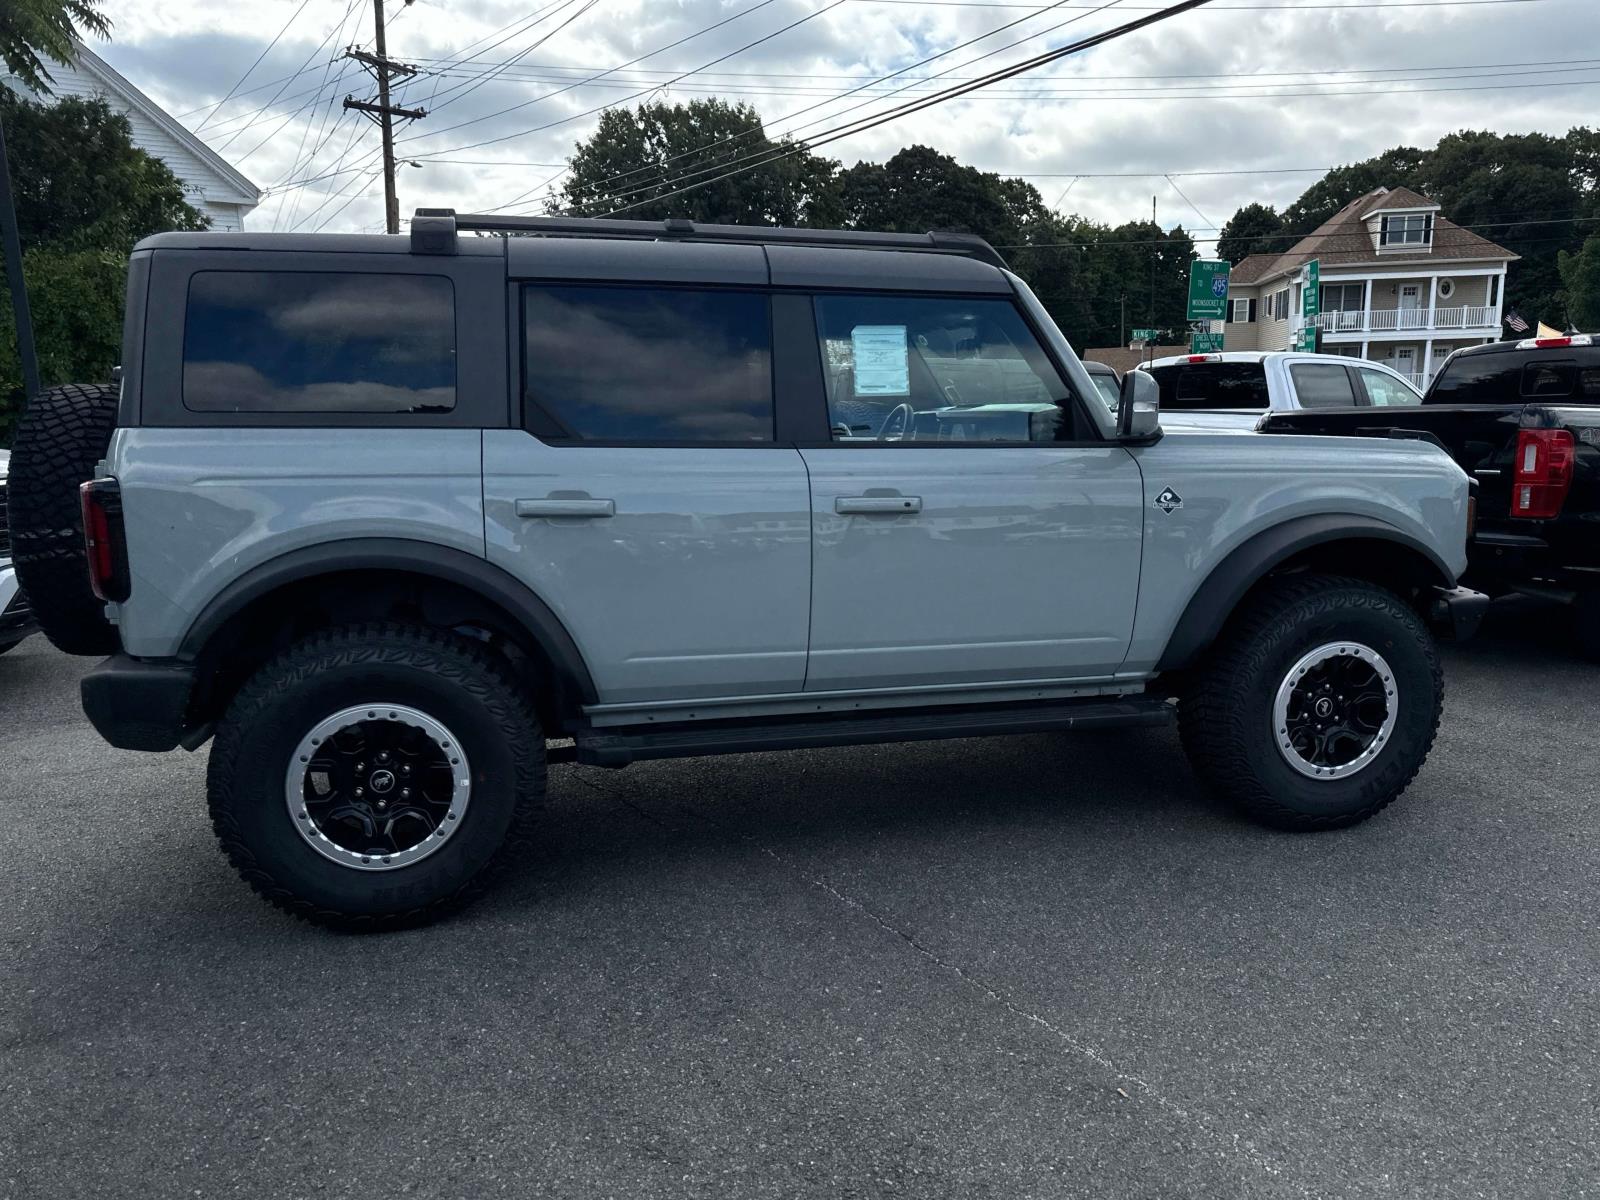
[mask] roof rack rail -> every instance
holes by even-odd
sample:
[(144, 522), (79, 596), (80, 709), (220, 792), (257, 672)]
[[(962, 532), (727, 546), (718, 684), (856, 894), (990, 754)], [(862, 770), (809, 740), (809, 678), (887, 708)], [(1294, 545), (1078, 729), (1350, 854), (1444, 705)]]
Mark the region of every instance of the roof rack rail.
[(705, 243), (788, 245), (942, 253), (968, 257), (1005, 269), (1007, 261), (984, 239), (973, 234), (931, 232), (920, 234), (708, 224), (677, 218), (657, 221), (459, 214), (450, 209), (417, 209), (410, 226), (413, 252), (441, 254), (454, 253), (456, 231), (611, 239), (670, 240)]

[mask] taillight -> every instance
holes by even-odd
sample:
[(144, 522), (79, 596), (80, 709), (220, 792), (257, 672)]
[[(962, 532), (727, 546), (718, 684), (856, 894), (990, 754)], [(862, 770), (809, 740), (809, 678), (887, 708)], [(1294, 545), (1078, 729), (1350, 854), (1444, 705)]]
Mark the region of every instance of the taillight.
[(1572, 433), (1562, 429), (1521, 429), (1517, 441), (1512, 501), (1510, 513), (1514, 518), (1549, 519), (1559, 515), (1573, 477), (1575, 449)]
[(109, 603), (127, 600), (130, 590), (119, 483), (114, 478), (90, 480), (80, 486), (80, 500), (90, 585), (96, 596)]

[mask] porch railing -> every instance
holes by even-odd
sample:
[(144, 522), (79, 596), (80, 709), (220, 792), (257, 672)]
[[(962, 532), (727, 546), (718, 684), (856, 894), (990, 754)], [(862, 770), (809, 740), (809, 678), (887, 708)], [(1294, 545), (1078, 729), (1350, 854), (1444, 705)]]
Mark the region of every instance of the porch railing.
[(1316, 326), (1326, 332), (1388, 332), (1446, 330), (1494, 330), (1496, 326), (1495, 308), (1491, 306), (1453, 306), (1435, 308), (1430, 325), (1427, 308), (1409, 308), (1333, 311), (1321, 313), (1310, 319)]

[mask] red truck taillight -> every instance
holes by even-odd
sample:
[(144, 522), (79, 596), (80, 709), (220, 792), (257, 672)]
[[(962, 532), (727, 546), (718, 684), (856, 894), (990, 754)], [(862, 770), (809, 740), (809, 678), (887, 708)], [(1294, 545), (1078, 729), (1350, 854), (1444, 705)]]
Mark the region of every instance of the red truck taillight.
[(1511, 517), (1534, 519), (1549, 519), (1559, 515), (1572, 481), (1576, 446), (1572, 434), (1565, 429), (1521, 429), (1517, 442), (1511, 510)]
[(101, 478), (80, 485), (80, 500), (90, 584), (96, 596), (108, 602), (121, 602), (128, 598), (130, 587), (119, 483), (115, 479)]

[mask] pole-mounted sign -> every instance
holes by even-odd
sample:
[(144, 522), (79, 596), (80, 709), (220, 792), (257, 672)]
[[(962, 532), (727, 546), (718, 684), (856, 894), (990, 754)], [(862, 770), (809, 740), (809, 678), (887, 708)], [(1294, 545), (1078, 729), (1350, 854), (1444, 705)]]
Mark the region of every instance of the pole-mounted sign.
[(1225, 319), (1229, 282), (1230, 263), (1225, 260), (1212, 260), (1196, 259), (1191, 261), (1187, 308), (1187, 321)]

